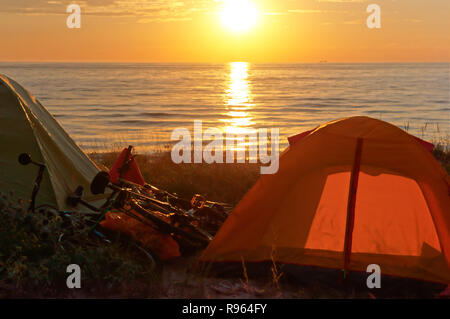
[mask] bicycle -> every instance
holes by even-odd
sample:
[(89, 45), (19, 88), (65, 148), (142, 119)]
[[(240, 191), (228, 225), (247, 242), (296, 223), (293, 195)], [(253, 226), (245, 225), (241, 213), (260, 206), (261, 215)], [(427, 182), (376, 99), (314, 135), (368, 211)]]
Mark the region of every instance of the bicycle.
[(200, 223), (199, 219), (182, 208), (173, 204), (176, 199), (179, 205), (187, 205), (186, 202), (176, 197), (175, 195), (164, 192), (158, 192), (160, 198), (163, 195), (171, 197), (172, 202), (159, 200), (155, 194), (158, 188), (144, 187), (119, 178), (120, 185), (111, 183), (109, 174), (106, 172), (101, 172), (96, 175), (91, 184), (91, 193), (95, 195), (104, 194), (107, 189), (113, 190), (103, 207), (98, 223), (102, 220), (108, 211), (115, 209), (151, 227), (157, 231), (170, 235), (184, 248), (204, 248), (213, 238), (212, 234), (199, 227)]

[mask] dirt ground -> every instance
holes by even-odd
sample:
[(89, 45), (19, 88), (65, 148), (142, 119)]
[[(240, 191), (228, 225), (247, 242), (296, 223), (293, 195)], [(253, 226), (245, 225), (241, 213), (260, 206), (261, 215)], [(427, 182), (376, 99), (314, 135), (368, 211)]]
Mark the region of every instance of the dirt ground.
[(220, 269), (206, 270), (197, 264), (195, 256), (178, 259), (165, 263), (162, 275), (162, 286), (157, 298), (210, 298), (217, 299), (224, 298), (241, 299), (276, 298), (299, 299), (322, 299), (326, 298), (339, 299), (357, 298), (374, 299), (408, 298), (417, 299), (427, 299), (436, 298), (445, 289), (445, 285), (385, 276), (381, 279), (382, 283), (380, 289), (368, 289), (366, 282), (368, 274), (360, 273), (351, 273), (345, 281), (340, 270), (327, 270), (315, 267), (301, 267), (284, 265), (264, 264), (243, 266), (236, 264), (224, 266)]

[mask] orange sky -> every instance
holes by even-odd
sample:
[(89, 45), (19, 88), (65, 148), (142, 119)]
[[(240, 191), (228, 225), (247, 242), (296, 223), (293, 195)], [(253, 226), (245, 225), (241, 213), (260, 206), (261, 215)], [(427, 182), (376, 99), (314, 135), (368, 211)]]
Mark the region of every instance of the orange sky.
[[(245, 32), (233, 32), (225, 27), (220, 18), (220, 12), (224, 4), (222, 0), (89, 0), (81, 1), (13, 0), (0, 0), (0, 61), (98, 61), (139, 62), (222, 62), (237, 61), (260, 62), (317, 62), (323, 60), (330, 62), (435, 62), (450, 61), (450, 1), (445, 0), (250, 0), (258, 8), (259, 16), (257, 24)], [(68, 29), (66, 25), (66, 5), (77, 2), (82, 8), (82, 29)], [(369, 29), (366, 25), (366, 7), (374, 2), (381, 7), (381, 29)]]

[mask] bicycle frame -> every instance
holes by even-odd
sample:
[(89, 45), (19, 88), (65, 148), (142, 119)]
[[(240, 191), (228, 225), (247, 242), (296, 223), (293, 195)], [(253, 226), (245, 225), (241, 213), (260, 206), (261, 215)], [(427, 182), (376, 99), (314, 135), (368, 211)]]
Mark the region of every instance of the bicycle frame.
[(31, 200), (30, 204), (28, 208), (28, 211), (35, 213), (35, 208), (36, 198), (39, 192), (41, 183), (42, 181), (46, 166), (43, 164), (35, 162), (32, 160), (30, 155), (26, 153), (23, 153), (19, 155), (18, 159), (19, 163), (23, 165), (27, 165), (31, 163), (39, 167), (39, 170), (36, 178), (33, 184), (33, 188), (31, 196)]

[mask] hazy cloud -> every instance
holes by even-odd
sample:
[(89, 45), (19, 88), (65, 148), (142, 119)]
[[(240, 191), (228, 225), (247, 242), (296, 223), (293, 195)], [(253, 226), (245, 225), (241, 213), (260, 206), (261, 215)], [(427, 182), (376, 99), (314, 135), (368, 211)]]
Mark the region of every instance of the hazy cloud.
[(328, 11), (321, 10), (303, 9), (292, 9), (287, 11), (290, 13), (323, 13)]
[(133, 17), (137, 17), (141, 23), (156, 21), (164, 21), (189, 20), (191, 15), (195, 12), (206, 11), (216, 1), (202, 0), (187, 0), (183, 1), (179, 0), (84, 0), (82, 1), (71, 0), (0, 0), (0, 12), (33, 15), (66, 14), (66, 7), (70, 4), (80, 4), (83, 14), (89, 15), (106, 16)]
[(323, 2), (340, 3), (349, 3), (353, 2), (354, 3), (358, 3), (363, 2), (368, 0), (315, 0), (318, 2)]
[[(132, 17), (136, 18), (138, 23), (147, 23), (155, 21), (182, 21), (191, 20), (195, 13), (212, 13), (217, 11), (223, 0), (0, 0), (0, 13), (12, 13), (26, 15), (66, 15), (66, 9), (67, 5), (75, 3), (81, 5), (83, 15), (122, 17)], [(294, 8), (278, 10), (269, 10), (263, 14), (267, 16), (278, 16), (296, 14), (318, 14), (344, 12), (335, 8), (329, 8), (327, 4), (323, 4), (318, 8)], [(345, 2), (354, 3), (364, 1), (362, 0), (310, 0), (302, 4), (312, 4), (315, 2), (323, 2), (327, 3), (338, 2)]]

